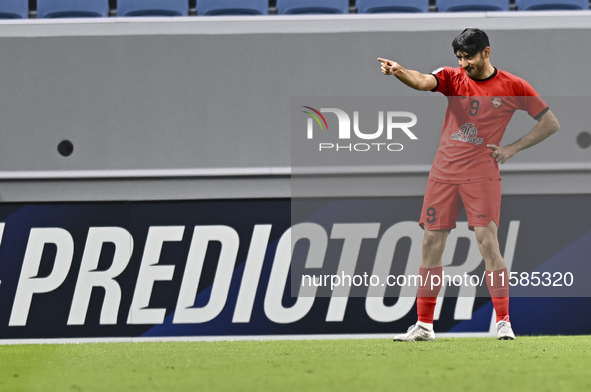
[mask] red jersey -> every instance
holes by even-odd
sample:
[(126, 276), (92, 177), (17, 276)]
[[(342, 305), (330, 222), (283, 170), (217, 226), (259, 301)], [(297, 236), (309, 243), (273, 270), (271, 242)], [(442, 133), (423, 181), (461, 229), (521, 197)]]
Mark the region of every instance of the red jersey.
[(492, 144), (499, 146), (507, 125), (516, 110), (525, 110), (529, 115), (537, 120), (548, 111), (548, 106), (538, 95), (531, 85), (524, 80), (509, 73), (495, 69), (492, 76), (483, 80), (472, 80), (462, 68), (443, 67), (433, 72), (438, 84), (434, 91), (440, 92), (449, 98), (439, 146), (431, 170), (429, 178), (435, 181), (457, 184), (501, 178), (498, 164), (491, 155), (493, 150), (485, 146)]

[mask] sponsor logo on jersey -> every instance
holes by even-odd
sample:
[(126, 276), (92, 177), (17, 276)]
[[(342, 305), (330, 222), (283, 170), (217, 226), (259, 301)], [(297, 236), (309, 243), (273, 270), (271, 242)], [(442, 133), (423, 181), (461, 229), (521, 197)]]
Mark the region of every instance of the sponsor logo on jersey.
[(476, 136), (478, 131), (476, 127), (475, 127), (473, 123), (466, 123), (459, 128), (459, 132), (451, 135), (451, 140), (456, 140), (461, 142), (470, 143), (475, 145), (479, 145), (483, 144), (483, 139)]
[(493, 106), (493, 107), (497, 109), (502, 106), (503, 103), (501, 98), (496, 97), (491, 101)]

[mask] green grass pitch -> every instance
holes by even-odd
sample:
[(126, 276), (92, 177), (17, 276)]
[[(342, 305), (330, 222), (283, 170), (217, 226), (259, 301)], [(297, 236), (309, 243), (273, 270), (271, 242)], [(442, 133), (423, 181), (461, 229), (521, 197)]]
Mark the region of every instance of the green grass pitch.
[(591, 390), (591, 336), (563, 337), (519, 337), (514, 341), (498, 341), (493, 338), (451, 338), (428, 342), (397, 343), (382, 339), (350, 340), (196, 342), (173, 342), (13, 345), (0, 346), (0, 391), (266, 391), (496, 391), (578, 391)]

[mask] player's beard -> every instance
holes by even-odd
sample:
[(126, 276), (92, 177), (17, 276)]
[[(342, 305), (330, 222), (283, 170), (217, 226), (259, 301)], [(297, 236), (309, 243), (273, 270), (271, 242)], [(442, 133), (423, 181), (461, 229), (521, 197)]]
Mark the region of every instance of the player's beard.
[(476, 79), (478, 79), (484, 69), (485, 65), (485, 63), (484, 59), (481, 59), (481, 60), (478, 64), (470, 65), (464, 68), (465, 71), (469, 77)]

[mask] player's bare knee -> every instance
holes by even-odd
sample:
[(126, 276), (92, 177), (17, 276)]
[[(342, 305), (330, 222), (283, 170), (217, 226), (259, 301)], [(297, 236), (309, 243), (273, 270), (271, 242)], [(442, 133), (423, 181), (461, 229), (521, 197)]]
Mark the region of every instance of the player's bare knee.
[(477, 238), (478, 246), (482, 253), (483, 252), (487, 252), (487, 253), (492, 249), (493, 245), (493, 241), (491, 238), (485, 237), (480, 237), (482, 238)]
[(485, 260), (495, 260), (501, 256), (498, 242), (493, 238), (485, 237), (478, 239), (478, 243), (479, 249), (482, 255)]
[(430, 254), (433, 253), (442, 253), (444, 249), (445, 245), (446, 238), (447, 236), (441, 233), (426, 232), (423, 241), (423, 252)]

